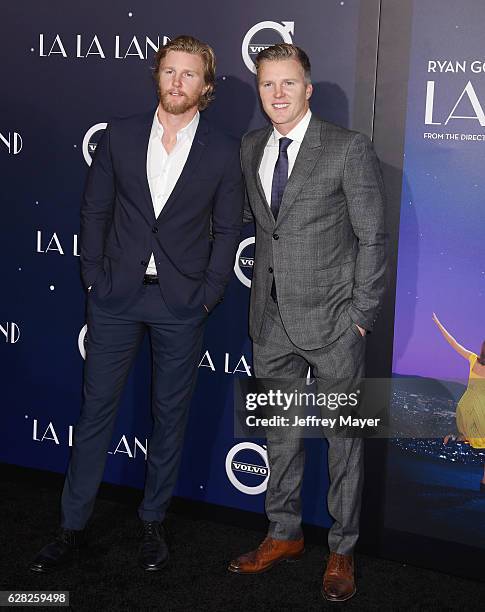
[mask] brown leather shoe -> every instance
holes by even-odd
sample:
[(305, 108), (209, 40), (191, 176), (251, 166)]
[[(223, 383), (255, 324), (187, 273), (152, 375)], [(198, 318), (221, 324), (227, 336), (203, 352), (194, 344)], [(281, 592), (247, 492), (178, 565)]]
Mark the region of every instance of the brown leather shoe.
[(353, 556), (340, 554), (331, 551), (323, 578), (322, 596), (329, 601), (345, 601), (349, 599), (356, 593), (356, 589), (354, 577), (354, 571)]
[(267, 536), (257, 549), (248, 553), (242, 555), (230, 563), (228, 567), (229, 571), (242, 574), (253, 574), (265, 572), (281, 561), (294, 561), (299, 560), (304, 552), (304, 542), (303, 538), (296, 540), (279, 540)]

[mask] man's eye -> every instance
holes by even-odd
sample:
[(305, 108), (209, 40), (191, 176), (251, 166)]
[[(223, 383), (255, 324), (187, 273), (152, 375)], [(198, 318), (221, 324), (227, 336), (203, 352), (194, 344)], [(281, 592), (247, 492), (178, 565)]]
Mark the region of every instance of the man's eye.
[(292, 85), (295, 83), (292, 81), (286, 81), (285, 84), (288, 85)]

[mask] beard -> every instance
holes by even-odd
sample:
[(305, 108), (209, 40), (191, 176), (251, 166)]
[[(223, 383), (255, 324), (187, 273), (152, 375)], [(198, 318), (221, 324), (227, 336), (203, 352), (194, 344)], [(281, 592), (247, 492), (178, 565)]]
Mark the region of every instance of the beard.
[(200, 95), (187, 96), (186, 94), (182, 94), (178, 97), (174, 97), (168, 92), (163, 93), (159, 92), (160, 103), (163, 109), (168, 113), (175, 115), (179, 115), (199, 106)]

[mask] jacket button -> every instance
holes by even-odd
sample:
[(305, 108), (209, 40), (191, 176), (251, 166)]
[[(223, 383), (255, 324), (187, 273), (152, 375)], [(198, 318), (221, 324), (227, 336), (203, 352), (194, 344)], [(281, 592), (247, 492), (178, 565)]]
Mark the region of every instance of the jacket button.
[(155, 233), (159, 232), (158, 231), (158, 227), (156, 226), (155, 226), (152, 228), (152, 232)]
[(272, 237), (273, 237), (274, 240), (278, 240), (279, 239), (279, 235), (276, 233), (274, 233)]
[(268, 268), (268, 272), (272, 274), (273, 273), (273, 269), (274, 268), (270, 267)]

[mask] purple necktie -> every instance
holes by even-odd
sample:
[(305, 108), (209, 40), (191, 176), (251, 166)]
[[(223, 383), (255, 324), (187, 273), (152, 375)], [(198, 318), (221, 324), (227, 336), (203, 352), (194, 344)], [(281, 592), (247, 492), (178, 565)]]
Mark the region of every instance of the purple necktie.
[[(279, 154), (274, 169), (271, 193), (271, 210), (276, 222), (277, 219), (283, 195), (288, 179), (288, 160), (287, 151), (288, 147), (292, 142), (292, 140), (288, 138), (284, 137), (279, 139)], [(274, 301), (277, 302), (276, 284), (273, 277), (271, 289), (271, 295)]]
[(276, 221), (277, 219), (283, 195), (288, 179), (288, 158), (287, 151), (288, 147), (292, 142), (292, 140), (288, 138), (284, 137), (279, 139), (279, 155), (274, 169), (271, 193), (271, 210)]

